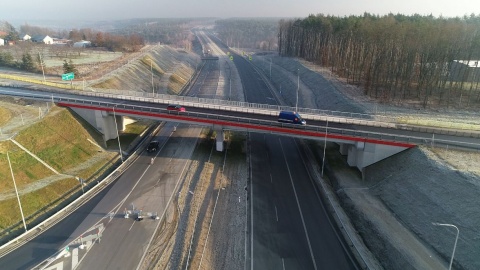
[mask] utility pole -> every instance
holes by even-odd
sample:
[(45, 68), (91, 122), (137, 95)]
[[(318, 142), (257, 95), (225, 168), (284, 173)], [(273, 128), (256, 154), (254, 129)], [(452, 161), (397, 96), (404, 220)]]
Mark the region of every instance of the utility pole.
[(119, 136), (118, 128), (116, 118), (115, 110), (115, 106), (117, 106), (116, 104), (113, 108), (114, 118), (115, 125), (117, 136), (118, 144), (119, 148), (119, 152), (121, 159), (122, 164), (124, 162), (123, 157), (120, 141)]
[(296, 102), (295, 111), (298, 111), (298, 103), (299, 87), (299, 69), (297, 69), (297, 87), (296, 98)]
[(151, 64), (151, 75), (152, 91), (152, 95), (154, 95), (154, 88), (153, 73), (153, 66), (152, 59), (149, 59)]
[(20, 210), (22, 218), (23, 224), (24, 224), (25, 232), (29, 231), (27, 229), (25, 220), (22, 207), (21, 204), (19, 196), (18, 191), (14, 177), (13, 170), (11, 164), (11, 163), (8, 152), (7, 150), (7, 157), (9, 165), (10, 168), (13, 181), (16, 194)]
[(272, 63), (272, 59), (270, 59), (270, 81), (271, 79), (272, 73), (271, 75), (272, 71), (271, 73), (272, 69), (271, 71)]

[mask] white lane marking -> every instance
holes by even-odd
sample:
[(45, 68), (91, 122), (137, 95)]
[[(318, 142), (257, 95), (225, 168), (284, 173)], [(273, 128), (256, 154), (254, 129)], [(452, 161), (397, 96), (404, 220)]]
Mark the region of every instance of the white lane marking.
[(282, 264), (283, 270), (285, 270), (285, 267), (284, 258), (282, 258)]
[(135, 220), (130, 227), (128, 231), (130, 231), (133, 227), (134, 223), (135, 225)]
[(71, 255), (72, 261), (72, 269), (76, 269), (75, 268), (78, 263), (78, 248), (74, 248), (72, 251), (72, 257)]
[(306, 235), (307, 241), (309, 248), (314, 268), (314, 269), (318, 269), (317, 268), (313, 252), (311, 245), (303, 216), (302, 210), (301, 209), (296, 191), (294, 184), (289, 166), (286, 157), (282, 143), (280, 138), (279, 137), (279, 141), (282, 151), (286, 165), (289, 175), (296, 200), (297, 204), (300, 214), (304, 230)]
[(278, 218), (278, 214), (276, 204), (275, 207), (275, 212), (277, 223), (279, 219)]

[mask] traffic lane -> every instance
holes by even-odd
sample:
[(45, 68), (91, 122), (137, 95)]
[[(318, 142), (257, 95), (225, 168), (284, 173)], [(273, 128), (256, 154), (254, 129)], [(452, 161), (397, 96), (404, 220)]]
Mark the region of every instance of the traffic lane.
[(251, 164), (252, 176), (250, 187), (251, 189), (250, 198), (251, 216), (251, 230), (252, 230), (250, 242), (251, 247), (251, 263), (252, 269), (281, 269), (282, 266), (281, 261), (280, 250), (285, 246), (282, 240), (282, 236), (278, 230), (278, 225), (276, 220), (275, 207), (273, 200), (273, 196), (270, 195), (272, 191), (273, 181), (272, 172), (269, 161), (271, 157), (265, 142), (267, 136), (260, 134), (250, 133)]
[(195, 96), (199, 98), (215, 99), (216, 98), (219, 76), (219, 68), (218, 61), (207, 61), (207, 64), (203, 70), (202, 68), (202, 73), (205, 73), (205, 77), (201, 84), (201, 85)]
[(312, 257), (314, 257), (317, 269), (356, 269), (348, 251), (343, 244), (344, 240), (338, 235), (335, 225), (330, 220), (316, 187), (307, 167), (308, 161), (304, 153), (294, 138), (279, 137), (285, 154), (286, 162), (292, 176), (290, 185), (294, 187), (298, 201), (297, 203), (302, 213), (305, 229), (309, 239), (312, 253)]
[[(175, 131), (175, 138), (171, 138), (156, 158), (154, 163), (144, 174), (143, 178), (124, 202), (120, 208), (131, 208), (133, 204), (137, 210), (143, 210), (142, 213), (157, 213), (160, 217), (164, 212), (171, 197), (175, 195), (175, 190), (183, 172), (186, 163), (190, 158), (196, 143), (196, 138), (200, 132), (201, 128), (192, 128), (186, 125), (180, 125)], [(117, 215), (106, 228), (103, 234), (100, 245), (95, 245), (87, 255), (78, 269), (135, 269), (138, 265), (148, 243), (161, 220), (145, 217), (143, 221), (135, 221), (135, 214), (126, 219), (121, 215)]]
[[(127, 197), (129, 193), (135, 186), (140, 175), (147, 170), (150, 165), (151, 158), (156, 156), (159, 152), (150, 153), (144, 150), (143, 150), (129, 168), (123, 171), (121, 175), (112, 185), (110, 192), (92, 209), (90, 213), (81, 223), (65, 244), (66, 244), (78, 238), (83, 233), (109, 215), (112, 211), (118, 213), (124, 210), (121, 206), (122, 200)], [(150, 139), (158, 141), (161, 149), (168, 140), (172, 129), (171, 124), (170, 124), (163, 127), (158, 133)]]
[(234, 63), (237, 69), (242, 82), (243, 87), (245, 90), (245, 98), (247, 102), (272, 105), (278, 105), (274, 97), (265, 82), (259, 74), (253, 69), (251, 64), (247, 60), (242, 57), (234, 57)]
[[(303, 225), (301, 209), (298, 208), (295, 190), (293, 188), (291, 182), (291, 177), (297, 177), (294, 173), (287, 157), (290, 153), (290, 149), (285, 150), (284, 143), (279, 136), (270, 135), (266, 142), (270, 152), (273, 181), (271, 193), (275, 202), (278, 221), (278, 231), (281, 236), (280, 240), (283, 244), (280, 253), (283, 266), (287, 269), (314, 269), (313, 259), (311, 254), (309, 240)], [(300, 196), (308, 196), (308, 194), (303, 194)]]
[(279, 143), (279, 137), (272, 135), (261, 135), (251, 134), (252, 178), (252, 198), (251, 202), (253, 211), (252, 258), (252, 269), (281, 269), (288, 264), (289, 269), (314, 269), (299, 211), (295, 201), (295, 196), (289, 179), (289, 175)]

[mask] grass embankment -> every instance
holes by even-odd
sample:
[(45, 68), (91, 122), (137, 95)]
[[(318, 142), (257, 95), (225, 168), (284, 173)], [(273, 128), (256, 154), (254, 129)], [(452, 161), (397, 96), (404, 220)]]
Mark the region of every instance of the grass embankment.
[(12, 115), (10, 111), (8, 109), (0, 107), (0, 126), (2, 126), (6, 124), (12, 117)]
[[(45, 118), (20, 132), (14, 139), (34, 154), (65, 176), (58, 176), (34, 158), (10, 141), (0, 142), (0, 198), (0, 214), (0, 242), (5, 242), (11, 232), (15, 234), (23, 232), (23, 226), (18, 203), (16, 197), (8, 196), (14, 191), (14, 187), (6, 154), (9, 153), (16, 184), (19, 191), (24, 215), (27, 220), (27, 226), (36, 219), (68, 198), (81, 190), (79, 183), (75, 178), (76, 175), (89, 181), (95, 180), (113, 164), (118, 156), (116, 152), (106, 152), (97, 145), (103, 145), (101, 137), (91, 126), (75, 116), (67, 109), (54, 107)], [(124, 136), (120, 135), (123, 142), (122, 149), (126, 149), (131, 142), (146, 128), (150, 122), (139, 122), (128, 126)], [(0, 114), (9, 114), (2, 110)], [(44, 181), (48, 176), (49, 182)]]

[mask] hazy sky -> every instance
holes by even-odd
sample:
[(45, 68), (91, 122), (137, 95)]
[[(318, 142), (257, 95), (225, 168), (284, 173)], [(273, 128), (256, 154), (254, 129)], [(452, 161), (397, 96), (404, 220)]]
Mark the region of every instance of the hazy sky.
[(291, 17), (302, 18), (312, 14), (320, 13), (341, 16), (354, 14), (358, 15), (367, 12), (382, 15), (391, 13), (400, 13), (408, 15), (416, 13), (423, 15), (433, 14), (435, 16), (455, 17), (473, 13), (480, 14), (480, 0), (474, 0), (234, 0), (102, 0), (82, 0), (76, 1), (54, 0), (1, 0), (0, 7), (0, 20), (21, 20), (27, 22), (31, 20), (102, 20), (155, 17), (160, 18), (211, 17)]

